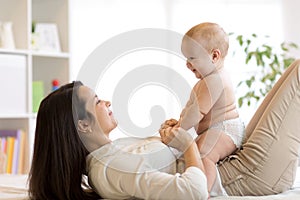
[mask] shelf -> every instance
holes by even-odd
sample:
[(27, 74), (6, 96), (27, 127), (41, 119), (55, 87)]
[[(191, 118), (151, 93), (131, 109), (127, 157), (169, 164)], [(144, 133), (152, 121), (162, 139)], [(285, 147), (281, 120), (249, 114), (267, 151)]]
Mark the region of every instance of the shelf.
[(42, 57), (47, 57), (62, 58), (69, 58), (69, 53), (63, 52), (53, 52), (37, 51), (31, 51), (31, 53), (33, 56)]
[(0, 53), (2, 54), (6, 54), (21, 55), (28, 55), (29, 53), (29, 51), (25, 49), (6, 49), (0, 48)]
[(42, 57), (46, 57), (63, 58), (68, 58), (70, 57), (69, 53), (65, 52), (51, 52), (41, 51), (37, 51), (22, 49), (6, 49), (0, 48), (0, 54), (5, 54), (22, 55), (29, 55)]
[(32, 59), (32, 80), (35, 81), (42, 81), (44, 85), (44, 95), (45, 95), (49, 94), (52, 90), (52, 80), (57, 79), (61, 85), (69, 82), (69, 61), (67, 58), (61, 57), (54, 57), (46, 56), (48, 57), (40, 56), (34, 56)]
[(29, 21), (28, 8), (30, 4), (30, 0), (1, 0), (0, 3), (0, 21), (2, 22), (9, 21), (7, 22), (12, 22), (12, 27), (14, 35), (14, 41), (16, 49), (28, 49), (29, 39), (29, 30), (31, 26), (28, 22)]
[(3, 119), (22, 119), (35, 118), (36, 116), (36, 114), (35, 113), (31, 113), (29, 114), (0, 114), (0, 120)]
[[(40, 100), (52, 91), (52, 80), (57, 79), (61, 85), (70, 82), (70, 71), (69, 34), (69, 0), (0, 0), (0, 22), (11, 22), (15, 48), (11, 49), (0, 48), (0, 90), (6, 92), (5, 97), (0, 100), (0, 129), (9, 129), (13, 130), (20, 129), (25, 131), (28, 142), (28, 146), (25, 160), (24, 171), (27, 173), (30, 168), (30, 161), (32, 155), (37, 113), (35, 113)], [(32, 23), (43, 23), (56, 24), (58, 32), (61, 52), (35, 50), (31, 47), (32, 29)], [(42, 83), (39, 89), (36, 88), (37, 83)]]

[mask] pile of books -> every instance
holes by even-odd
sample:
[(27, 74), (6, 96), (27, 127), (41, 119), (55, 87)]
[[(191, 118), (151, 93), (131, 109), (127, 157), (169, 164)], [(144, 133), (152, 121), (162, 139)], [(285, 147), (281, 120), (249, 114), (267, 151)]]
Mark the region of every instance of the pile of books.
[(25, 132), (21, 130), (0, 130), (0, 173), (17, 174), (23, 174), (25, 158)]

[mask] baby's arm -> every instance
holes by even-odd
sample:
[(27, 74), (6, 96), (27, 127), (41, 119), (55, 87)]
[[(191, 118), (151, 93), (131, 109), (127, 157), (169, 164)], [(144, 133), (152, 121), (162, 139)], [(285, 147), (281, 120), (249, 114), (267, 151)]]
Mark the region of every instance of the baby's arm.
[(179, 126), (186, 130), (188, 130), (193, 127), (196, 126), (203, 117), (198, 108), (197, 98), (196, 98), (194, 93), (192, 91), (190, 98), (185, 107), (182, 111), (180, 117), (180, 118), (177, 122), (177, 120), (172, 118), (168, 120), (165, 121), (161, 126), (161, 128), (175, 127), (179, 127)]
[(183, 128), (183, 129), (188, 130), (193, 127), (197, 126), (197, 125), (201, 119), (205, 116), (200, 112), (196, 94), (192, 91), (190, 98), (185, 107), (182, 111), (180, 117), (178, 124)]

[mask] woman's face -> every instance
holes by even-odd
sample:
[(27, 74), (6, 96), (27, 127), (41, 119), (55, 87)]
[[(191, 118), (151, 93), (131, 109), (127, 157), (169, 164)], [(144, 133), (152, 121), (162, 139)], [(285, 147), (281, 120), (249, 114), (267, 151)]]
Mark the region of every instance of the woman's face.
[(78, 93), (80, 98), (84, 100), (86, 103), (86, 111), (90, 113), (95, 117), (96, 121), (95, 125), (99, 124), (99, 126), (102, 130), (104, 134), (108, 135), (114, 128), (116, 128), (117, 124), (116, 120), (115, 120), (112, 112), (109, 108), (111, 104), (109, 101), (100, 100), (93, 90), (85, 86), (81, 86), (79, 89)]

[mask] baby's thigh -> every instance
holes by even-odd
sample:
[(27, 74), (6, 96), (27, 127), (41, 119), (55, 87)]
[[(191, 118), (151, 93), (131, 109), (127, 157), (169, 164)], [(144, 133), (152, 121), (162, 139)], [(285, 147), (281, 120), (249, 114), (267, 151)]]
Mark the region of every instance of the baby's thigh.
[(231, 138), (227, 134), (220, 130), (214, 129), (210, 129), (197, 137), (196, 141), (197, 145), (202, 158), (206, 157), (215, 162), (215, 163), (224, 158), (232, 153), (236, 150), (236, 146), (233, 142)]

